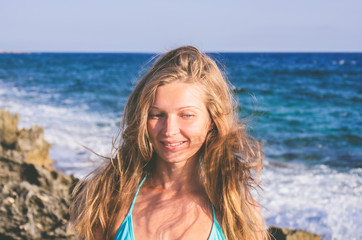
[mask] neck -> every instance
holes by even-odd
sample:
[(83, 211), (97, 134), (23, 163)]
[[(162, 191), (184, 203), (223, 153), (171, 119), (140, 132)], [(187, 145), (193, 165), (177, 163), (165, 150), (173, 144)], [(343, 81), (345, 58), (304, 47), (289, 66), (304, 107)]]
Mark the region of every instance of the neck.
[(160, 160), (156, 160), (156, 165), (154, 170), (152, 174), (152, 183), (155, 187), (160, 188), (167, 190), (179, 192), (183, 192), (188, 191), (188, 192), (199, 191), (203, 186), (202, 181), (200, 177), (200, 164), (197, 158), (193, 159), (189, 159), (184, 163), (168, 163), (164, 161)]

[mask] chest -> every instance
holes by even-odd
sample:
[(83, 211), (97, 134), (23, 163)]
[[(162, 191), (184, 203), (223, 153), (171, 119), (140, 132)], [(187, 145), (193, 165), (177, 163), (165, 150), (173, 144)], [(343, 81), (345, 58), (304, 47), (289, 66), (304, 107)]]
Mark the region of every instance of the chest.
[(140, 197), (134, 207), (132, 215), (132, 222), (135, 239), (195, 239), (195, 235), (199, 239), (208, 239), (213, 225), (213, 217), (210, 203), (197, 199), (178, 198), (174, 197), (168, 198), (154, 198)]

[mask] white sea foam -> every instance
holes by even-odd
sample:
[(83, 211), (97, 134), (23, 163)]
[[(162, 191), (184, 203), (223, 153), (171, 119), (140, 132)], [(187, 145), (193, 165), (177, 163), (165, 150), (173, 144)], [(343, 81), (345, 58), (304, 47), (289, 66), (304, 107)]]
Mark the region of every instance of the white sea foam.
[[(96, 157), (83, 147), (83, 145), (102, 155), (109, 155), (111, 148), (112, 138), (116, 135), (118, 127), (116, 125), (117, 119), (108, 116), (93, 112), (87, 112), (87, 106), (81, 106), (74, 108), (56, 107), (44, 104), (34, 105), (34, 103), (25, 101), (20, 98), (5, 97), (0, 94), (0, 108), (8, 110), (14, 113), (20, 113), (19, 128), (28, 128), (34, 125), (40, 125), (45, 131), (45, 139), (51, 143), (50, 156), (55, 162), (54, 166), (68, 174), (74, 174), (79, 177), (83, 176), (97, 165)], [(13, 96), (22, 95), (16, 90), (13, 91)]]
[(276, 167), (271, 164), (267, 164), (264, 169), (261, 179), (264, 190), (262, 194), (261, 203), (266, 207), (262, 211), (268, 225), (275, 225), (297, 229), (305, 229), (316, 233), (322, 235), (323, 239), (362, 239), (362, 232), (359, 230), (362, 223), (362, 207), (361, 203), (362, 189), (362, 169), (352, 170), (345, 172), (339, 172), (323, 165), (311, 167), (307, 167), (303, 165), (284, 165), (284, 167)]

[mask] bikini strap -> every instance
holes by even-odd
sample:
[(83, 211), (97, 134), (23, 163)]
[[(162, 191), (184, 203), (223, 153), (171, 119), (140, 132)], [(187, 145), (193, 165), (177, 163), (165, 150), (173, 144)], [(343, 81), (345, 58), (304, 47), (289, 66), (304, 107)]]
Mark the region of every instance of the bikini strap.
[(213, 220), (214, 222), (216, 219), (215, 210), (214, 209), (214, 205), (212, 204)]
[(144, 177), (137, 189), (136, 193), (132, 202), (131, 207), (130, 206), (129, 213), (127, 214), (131, 214), (133, 210), (134, 205), (136, 201), (137, 196), (142, 185), (146, 178), (147, 177)]

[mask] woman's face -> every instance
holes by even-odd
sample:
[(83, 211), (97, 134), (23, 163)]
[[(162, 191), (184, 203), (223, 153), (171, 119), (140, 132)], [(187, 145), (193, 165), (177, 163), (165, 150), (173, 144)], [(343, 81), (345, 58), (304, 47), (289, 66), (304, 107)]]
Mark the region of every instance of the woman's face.
[(148, 119), (148, 131), (151, 142), (157, 155), (157, 160), (165, 161), (171, 163), (176, 163), (186, 161), (190, 159), (197, 159), (197, 154), (204, 142), (208, 132), (212, 127), (211, 120), (204, 102), (204, 95), (197, 84), (193, 84), (177, 81), (157, 88), (157, 90), (154, 104), (150, 108)]

